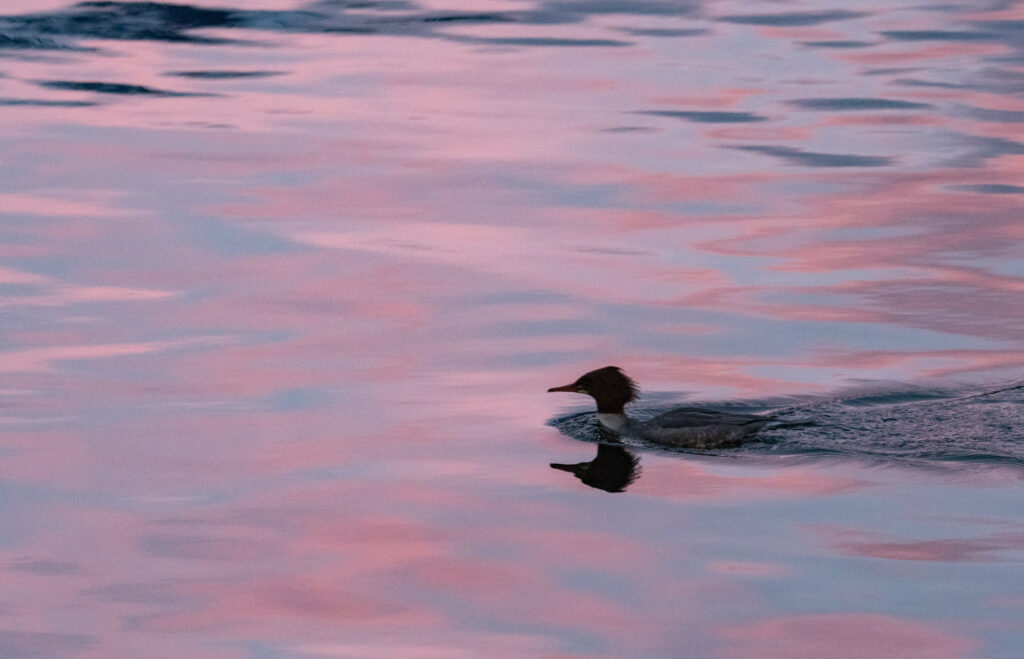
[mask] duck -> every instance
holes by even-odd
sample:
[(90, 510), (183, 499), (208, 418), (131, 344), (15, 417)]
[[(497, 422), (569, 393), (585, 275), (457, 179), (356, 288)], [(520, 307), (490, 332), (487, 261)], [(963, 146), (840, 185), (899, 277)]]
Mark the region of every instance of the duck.
[(637, 437), (650, 442), (680, 448), (707, 449), (734, 448), (739, 446), (752, 435), (772, 421), (772, 417), (760, 415), (723, 412), (693, 407), (685, 407), (671, 410), (648, 420), (643, 421), (630, 418), (625, 412), (625, 405), (636, 399), (638, 391), (636, 383), (617, 366), (607, 366), (581, 375), (575, 382), (563, 386), (550, 388), (547, 392), (566, 392), (590, 395), (597, 403), (597, 419), (601, 427), (619, 436)]

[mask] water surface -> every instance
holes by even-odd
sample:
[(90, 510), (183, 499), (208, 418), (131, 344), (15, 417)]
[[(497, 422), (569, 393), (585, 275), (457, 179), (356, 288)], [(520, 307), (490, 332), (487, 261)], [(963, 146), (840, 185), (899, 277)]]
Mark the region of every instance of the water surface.
[[(1020, 652), (1024, 526), (1020, 516), (1024, 363), (1024, 222), (1024, 4), (992, 0), (920, 5), (572, 0), (315, 2), (211, 0), (184, 4), (7, 0), (0, 16), (0, 474), (0, 655), (7, 657), (200, 656), (204, 657), (747, 656), (1011, 656)], [(619, 486), (598, 488), (548, 465), (592, 462), (599, 453), (588, 402), (544, 392), (604, 364), (619, 364), (645, 388), (638, 414), (679, 401), (782, 413), (786, 422), (738, 453), (669, 452), (646, 446), (604, 448)]]

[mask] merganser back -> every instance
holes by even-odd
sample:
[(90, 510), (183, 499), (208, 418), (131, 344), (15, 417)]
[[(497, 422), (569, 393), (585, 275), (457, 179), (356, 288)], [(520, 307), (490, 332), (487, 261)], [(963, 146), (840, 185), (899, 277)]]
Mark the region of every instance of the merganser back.
[(597, 417), (600, 424), (615, 433), (632, 435), (657, 443), (686, 448), (712, 449), (737, 447), (749, 436), (771, 421), (770, 417), (747, 414), (736, 414), (698, 408), (681, 408), (669, 411), (646, 421), (639, 421), (629, 418), (625, 413), (624, 406), (635, 399), (637, 394), (637, 385), (616, 366), (609, 366), (586, 373), (572, 384), (550, 388), (548, 392), (569, 392), (590, 395), (597, 402)]

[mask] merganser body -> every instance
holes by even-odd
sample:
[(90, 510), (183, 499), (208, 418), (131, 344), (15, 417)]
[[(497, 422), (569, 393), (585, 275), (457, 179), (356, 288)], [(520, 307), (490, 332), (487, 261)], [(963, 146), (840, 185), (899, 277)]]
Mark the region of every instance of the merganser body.
[(637, 394), (637, 385), (616, 366), (608, 366), (586, 373), (571, 384), (550, 388), (548, 392), (569, 392), (590, 395), (597, 402), (597, 419), (602, 426), (619, 435), (635, 436), (656, 443), (684, 448), (712, 449), (737, 447), (749, 436), (767, 424), (772, 418), (757, 415), (728, 413), (698, 408), (681, 408), (669, 411), (646, 421), (633, 420), (625, 414), (624, 406), (635, 399)]

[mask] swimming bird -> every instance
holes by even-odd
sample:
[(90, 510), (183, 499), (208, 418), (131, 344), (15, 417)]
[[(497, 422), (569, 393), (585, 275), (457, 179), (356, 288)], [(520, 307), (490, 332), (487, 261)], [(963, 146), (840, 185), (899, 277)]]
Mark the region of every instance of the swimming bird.
[(587, 373), (568, 385), (550, 388), (548, 392), (570, 392), (590, 395), (597, 402), (597, 418), (601, 426), (619, 435), (635, 436), (656, 443), (685, 448), (712, 449), (737, 447), (749, 436), (771, 421), (771, 417), (757, 415), (728, 413), (698, 408), (686, 407), (669, 411), (646, 421), (635, 420), (626, 415), (624, 406), (637, 397), (637, 385), (616, 366), (608, 366)]

